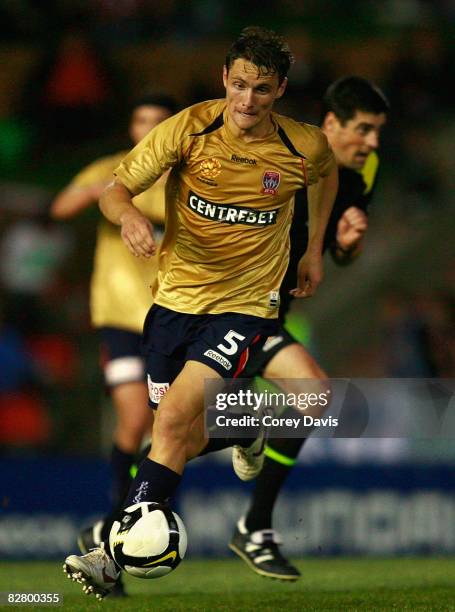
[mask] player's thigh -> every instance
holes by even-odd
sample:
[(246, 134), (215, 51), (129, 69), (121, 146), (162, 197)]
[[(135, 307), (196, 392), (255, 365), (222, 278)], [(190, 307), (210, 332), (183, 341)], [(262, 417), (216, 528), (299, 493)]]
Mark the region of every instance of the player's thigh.
[(331, 390), (327, 375), (303, 345), (295, 342), (285, 347), (275, 355), (268, 364), (264, 372), (264, 378), (272, 381), (285, 392), (301, 398), (312, 396), (323, 397), (323, 401), (314, 402), (306, 407), (305, 413), (316, 418), (322, 415), (330, 404)]
[(185, 423), (186, 427), (190, 427), (200, 418), (204, 411), (205, 405), (208, 400), (207, 391), (207, 382), (211, 382), (209, 389), (214, 391), (218, 387), (217, 380), (221, 389), (222, 384), (221, 376), (212, 368), (203, 363), (189, 359), (185, 364), (182, 370), (175, 379), (164, 396), (161, 400), (157, 412), (157, 422), (170, 421), (178, 423)]
[(295, 342), (284, 347), (270, 359), (264, 370), (264, 378), (317, 378), (326, 379), (327, 375), (304, 346), (299, 343)]
[(264, 370), (264, 378), (271, 380), (280, 379), (280, 386), (286, 390), (302, 392), (302, 387), (308, 379), (317, 379), (323, 381), (328, 379), (327, 375), (303, 345), (296, 343), (292, 343), (282, 348), (279, 352), (275, 354), (267, 364)]

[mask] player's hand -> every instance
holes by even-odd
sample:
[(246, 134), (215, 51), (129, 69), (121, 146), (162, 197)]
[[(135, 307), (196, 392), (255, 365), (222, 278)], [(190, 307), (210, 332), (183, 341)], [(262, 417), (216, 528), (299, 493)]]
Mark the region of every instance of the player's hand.
[(300, 260), (298, 267), (297, 279), (298, 287), (289, 291), (293, 297), (300, 298), (304, 298), (311, 297), (315, 292), (323, 277), (323, 271), (322, 256), (320, 253), (314, 254), (306, 252)]
[(156, 246), (153, 237), (153, 225), (140, 211), (136, 210), (124, 214), (121, 219), (121, 236), (128, 249), (137, 257), (142, 256), (148, 258), (156, 253)]
[(337, 225), (337, 234), (336, 238), (337, 244), (342, 249), (346, 251), (354, 249), (363, 237), (368, 227), (368, 218), (365, 212), (355, 206), (351, 206), (344, 212)]

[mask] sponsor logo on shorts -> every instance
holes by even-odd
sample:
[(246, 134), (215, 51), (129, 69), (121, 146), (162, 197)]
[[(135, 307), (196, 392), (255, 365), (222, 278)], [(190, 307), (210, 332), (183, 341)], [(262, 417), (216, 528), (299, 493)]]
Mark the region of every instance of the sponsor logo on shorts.
[(257, 163), (256, 159), (255, 159), (244, 157), (237, 156), (236, 154), (232, 154), (231, 159), (231, 161), (242, 164), (254, 165), (258, 164)]
[(263, 211), (239, 206), (214, 203), (200, 197), (190, 190), (188, 201), (188, 207), (200, 216), (219, 222), (231, 224), (240, 224), (258, 226), (265, 226), (275, 224), (278, 212), (278, 209)]
[(160, 401), (163, 398), (170, 386), (170, 383), (156, 383), (152, 381), (150, 375), (147, 375), (147, 379), (148, 389), (150, 401), (158, 405)]
[(283, 336), (270, 336), (266, 341), (263, 346), (262, 351), (266, 352), (270, 350), (279, 344), (284, 340)]
[(231, 370), (232, 366), (231, 362), (217, 352), (211, 349), (208, 349), (204, 354), (204, 355), (217, 362), (223, 367), (227, 370)]
[(269, 171), (264, 172), (262, 180), (263, 187), (261, 191), (262, 194), (276, 195), (277, 193), (278, 187), (280, 183), (280, 173), (276, 171)]

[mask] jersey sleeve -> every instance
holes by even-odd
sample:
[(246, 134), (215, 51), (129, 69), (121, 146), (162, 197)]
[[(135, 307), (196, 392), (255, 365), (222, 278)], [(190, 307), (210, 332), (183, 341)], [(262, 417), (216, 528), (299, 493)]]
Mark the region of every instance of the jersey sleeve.
[(320, 178), (326, 177), (332, 170), (336, 164), (335, 158), (325, 135), (318, 127), (306, 124), (301, 124), (306, 132), (305, 161), (307, 176), (307, 184), (310, 185), (318, 182)]
[(114, 175), (125, 185), (130, 192), (136, 195), (146, 190), (168, 169), (178, 165), (183, 161), (185, 152), (188, 147), (192, 129), (191, 109), (186, 109), (164, 121), (153, 129), (149, 133), (136, 147), (131, 150), (114, 171)]

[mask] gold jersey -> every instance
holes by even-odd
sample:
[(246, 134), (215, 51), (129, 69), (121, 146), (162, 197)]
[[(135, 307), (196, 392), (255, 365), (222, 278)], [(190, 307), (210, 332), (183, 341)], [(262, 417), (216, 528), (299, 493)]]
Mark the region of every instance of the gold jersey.
[(278, 313), (278, 291), (288, 264), (289, 250), (289, 229), (292, 218), (295, 192), (329, 174), (335, 162), (325, 137), (319, 128), (272, 113), (273, 133), (265, 138), (248, 144), (234, 137), (230, 129), (225, 100), (213, 100), (194, 105), (166, 120), (152, 130), (124, 159), (113, 174), (135, 195), (148, 188), (167, 168), (172, 168), (166, 186), (166, 227), (161, 252), (155, 303), (179, 312), (195, 314), (234, 312), (275, 319)]
[[(138, 333), (142, 332), (144, 319), (153, 301), (151, 287), (155, 280), (159, 263), (156, 257), (148, 259), (134, 257), (122, 241), (119, 228), (102, 217), (98, 226), (94, 260), (94, 268), (91, 281), (90, 307), (92, 324), (96, 327), (117, 327)], [(99, 159), (82, 170), (71, 182), (71, 187), (85, 187), (95, 183), (113, 180), (113, 171), (128, 152), (124, 152)], [(165, 176), (152, 187), (134, 199), (134, 203), (154, 224), (162, 224), (164, 220), (164, 198)]]

